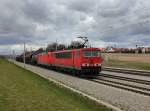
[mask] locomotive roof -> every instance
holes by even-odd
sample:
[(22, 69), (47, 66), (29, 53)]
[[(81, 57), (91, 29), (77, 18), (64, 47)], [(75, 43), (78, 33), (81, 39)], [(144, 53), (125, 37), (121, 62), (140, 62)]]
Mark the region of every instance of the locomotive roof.
[(66, 50), (54, 51), (53, 53), (68, 52), (80, 50), (101, 50), (98, 48), (79, 48), (81, 49), (76, 49)]

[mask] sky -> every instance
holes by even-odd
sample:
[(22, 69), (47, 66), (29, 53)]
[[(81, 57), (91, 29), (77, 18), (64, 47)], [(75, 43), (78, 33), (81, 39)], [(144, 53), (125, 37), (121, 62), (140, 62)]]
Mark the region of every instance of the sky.
[(41, 47), (46, 47), (50, 43), (55, 42), (68, 44), (79, 36), (85, 36), (89, 38), (90, 44), (94, 47), (104, 47), (108, 46), (125, 47), (132, 48), (136, 46), (150, 46), (150, 0), (0, 0), (0, 54), (11, 54), (13, 49), (17, 53), (21, 53), (23, 50), (23, 43), (25, 42), (28, 50), (35, 50)]

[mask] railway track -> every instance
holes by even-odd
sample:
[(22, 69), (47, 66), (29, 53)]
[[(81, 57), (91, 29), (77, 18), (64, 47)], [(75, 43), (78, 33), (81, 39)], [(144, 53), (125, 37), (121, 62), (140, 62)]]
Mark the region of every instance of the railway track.
[(92, 79), (91, 81), (101, 84), (102, 84), (113, 87), (125, 90), (131, 91), (135, 93), (144, 94), (142, 95), (150, 96), (150, 81), (146, 80), (137, 79), (128, 77), (125, 77), (113, 75), (101, 73), (101, 75), (96, 78)]
[[(150, 82), (149, 80), (145, 80), (133, 78), (120, 76), (113, 75), (102, 73), (101, 74), (101, 75), (94, 79), (89, 79), (89, 80), (97, 83), (102, 84), (113, 87), (121, 89), (130, 91), (135, 93), (142, 94), (148, 96), (150, 96)], [(127, 74), (125, 73), (132, 75), (137, 75), (142, 76), (146, 77), (144, 76), (150, 77), (150, 74), (146, 73), (142, 74), (144, 73), (135, 73), (135, 70), (134, 73), (132, 72), (127, 71), (123, 70), (124, 71), (119, 70), (115, 71), (117, 70), (110, 71), (112, 70), (107, 70), (110, 72), (117, 72)], [(132, 81), (132, 85), (131, 83)]]
[(130, 74), (134, 75), (132, 74), (137, 75), (150, 77), (150, 71), (143, 70), (139, 70), (127, 69), (121, 68), (107, 67), (103, 67), (104, 72), (105, 71), (116, 72), (123, 73)]
[[(121, 89), (130, 91), (135, 93), (142, 94), (148, 96), (150, 96), (150, 81), (148, 80), (137, 79), (135, 78), (125, 77), (113, 75), (101, 73), (101, 75), (94, 79), (89, 79), (89, 80), (97, 83), (102, 84), (113, 87)], [(133, 75), (135, 74), (131, 73), (129, 74), (133, 74)], [(144, 75), (139, 75), (142, 76)], [(125, 84), (124, 82), (125, 80)], [(131, 83), (132, 81), (132, 85)]]

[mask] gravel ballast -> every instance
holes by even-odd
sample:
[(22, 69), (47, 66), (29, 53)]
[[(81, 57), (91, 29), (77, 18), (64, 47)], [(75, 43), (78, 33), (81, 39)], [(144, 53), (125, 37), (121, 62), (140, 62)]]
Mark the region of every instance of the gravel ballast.
[[(25, 67), (26, 69), (38, 74), (47, 78), (50, 78), (60, 82), (63, 83), (68, 86), (76, 89), (82, 92), (92, 96), (98, 99), (111, 104), (117, 107), (126, 111), (150, 111), (150, 97), (142, 95), (128, 91), (104, 85), (93, 82), (88, 80), (75, 77), (59, 73), (60, 72), (57, 72), (49, 70), (34, 66), (30, 65), (26, 65)], [(23, 63), (15, 62), (14, 63), (22, 67), (24, 67)]]

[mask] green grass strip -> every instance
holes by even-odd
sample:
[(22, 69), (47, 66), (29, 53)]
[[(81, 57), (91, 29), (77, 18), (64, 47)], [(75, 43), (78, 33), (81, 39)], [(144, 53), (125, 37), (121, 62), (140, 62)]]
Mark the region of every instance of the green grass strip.
[(0, 59), (0, 111), (110, 111), (112, 110), (104, 106), (96, 103), (73, 92), (65, 88), (58, 86), (52, 82), (49, 81), (31, 72), (17, 66), (3, 59)]

